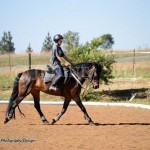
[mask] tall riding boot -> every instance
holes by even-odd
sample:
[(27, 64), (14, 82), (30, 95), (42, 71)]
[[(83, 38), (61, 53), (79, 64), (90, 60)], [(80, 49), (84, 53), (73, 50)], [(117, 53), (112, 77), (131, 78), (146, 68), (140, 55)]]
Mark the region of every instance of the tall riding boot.
[(49, 89), (50, 90), (57, 91), (58, 89), (57, 85), (53, 84), (52, 84)]
[(58, 89), (57, 84), (58, 86), (58, 84), (61, 80), (63, 77), (59, 75), (57, 75), (50, 87), (49, 90), (57, 91)]

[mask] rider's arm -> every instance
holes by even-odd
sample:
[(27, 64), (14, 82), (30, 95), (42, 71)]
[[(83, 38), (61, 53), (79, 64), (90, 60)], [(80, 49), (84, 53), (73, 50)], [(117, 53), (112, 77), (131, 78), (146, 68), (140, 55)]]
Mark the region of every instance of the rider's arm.
[(62, 63), (60, 64), (65, 64), (65, 60), (63, 59), (64, 58), (57, 55), (57, 57), (56, 55), (57, 59)]
[(61, 49), (57, 49), (56, 51), (56, 55), (57, 59), (62, 63), (60, 64), (67, 66), (71, 66), (72, 63), (70, 63), (69, 59), (66, 57)]
[(66, 66), (70, 66), (71, 64), (68, 60), (67, 61), (65, 56), (62, 57), (58, 56), (57, 57), (57, 58), (61, 63), (62, 64)]
[(65, 54), (63, 57), (63, 58), (73, 66), (75, 65), (66, 57), (66, 56)]

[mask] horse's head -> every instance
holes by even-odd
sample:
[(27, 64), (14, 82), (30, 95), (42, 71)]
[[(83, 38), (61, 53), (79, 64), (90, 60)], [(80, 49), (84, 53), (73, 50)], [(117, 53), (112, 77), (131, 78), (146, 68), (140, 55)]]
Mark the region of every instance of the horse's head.
[(92, 63), (92, 64), (88, 71), (87, 70), (87, 74), (89, 81), (90, 81), (93, 88), (95, 89), (99, 88), (99, 83), (100, 75), (102, 68), (101, 64), (96, 63)]
[(84, 78), (82, 79), (88, 78), (93, 88), (95, 89), (99, 88), (99, 84), (100, 74), (102, 70), (102, 65), (97, 63), (82, 63), (75, 65), (74, 68), (77, 74), (82, 78)]

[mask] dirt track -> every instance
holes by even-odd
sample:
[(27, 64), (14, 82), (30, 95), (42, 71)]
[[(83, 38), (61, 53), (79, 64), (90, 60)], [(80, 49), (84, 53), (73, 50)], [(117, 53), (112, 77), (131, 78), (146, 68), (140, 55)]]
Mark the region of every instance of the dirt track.
[[(90, 126), (86, 124), (87, 122), (83, 119), (83, 115), (77, 106), (69, 106), (69, 107), (65, 115), (54, 125), (43, 125), (36, 111), (32, 105), (28, 105), (22, 104), (21, 107), (22, 111), (26, 114), (26, 118), (21, 118), (18, 113), (18, 109), (16, 112), (17, 120), (11, 120), (8, 124), (4, 125), (3, 123), (4, 119), (4, 113), (7, 105), (0, 105), (0, 150), (18, 150), (22, 149), (43, 150), (56, 150), (54, 149), (63, 150), (87, 149), (92, 150), (108, 150), (112, 149), (117, 150), (150, 150), (150, 110), (147, 110), (139, 108), (112, 107), (106, 106), (86, 106), (88, 113), (97, 124), (97, 126)], [(61, 110), (62, 106), (60, 104), (59, 106), (49, 105), (48, 106), (42, 105), (42, 109), (45, 115), (49, 121)], [(18, 140), (16, 139), (25, 140), (36, 140), (31, 143), (29, 142), (24, 142), (20, 143), (1, 141), (2, 139), (9, 140)]]

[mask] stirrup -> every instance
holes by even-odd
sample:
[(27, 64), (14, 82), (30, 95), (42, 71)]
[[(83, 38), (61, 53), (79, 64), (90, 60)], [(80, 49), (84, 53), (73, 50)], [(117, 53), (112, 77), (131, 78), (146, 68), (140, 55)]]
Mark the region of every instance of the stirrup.
[(58, 89), (58, 88), (54, 86), (50, 86), (49, 90), (57, 91)]

